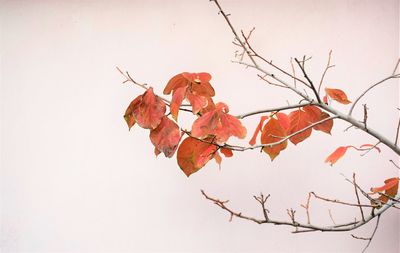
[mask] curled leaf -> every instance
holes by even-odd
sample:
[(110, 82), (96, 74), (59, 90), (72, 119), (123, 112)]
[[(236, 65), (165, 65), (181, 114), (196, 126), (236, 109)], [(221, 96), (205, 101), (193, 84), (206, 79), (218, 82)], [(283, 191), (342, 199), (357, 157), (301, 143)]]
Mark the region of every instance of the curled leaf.
[(223, 155), (224, 154), (225, 157), (232, 157), (233, 155), (233, 153), (231, 149), (223, 148), (221, 148), (220, 151)]
[(344, 104), (348, 104), (352, 102), (348, 100), (347, 96), (343, 90), (337, 89), (325, 88), (326, 94), (332, 99), (338, 102)]
[(138, 109), (140, 103), (142, 98), (142, 95), (140, 95), (134, 99), (130, 104), (126, 110), (124, 117), (124, 118), (128, 125), (129, 129), (130, 130), (136, 122), (135, 116), (134, 115)]

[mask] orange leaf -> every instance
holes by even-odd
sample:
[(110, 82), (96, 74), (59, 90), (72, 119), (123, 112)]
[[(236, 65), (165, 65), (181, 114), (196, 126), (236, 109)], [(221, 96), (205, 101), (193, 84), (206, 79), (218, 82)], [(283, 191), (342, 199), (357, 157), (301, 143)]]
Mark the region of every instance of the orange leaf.
[(219, 154), (218, 152), (215, 152), (213, 157), (215, 160), (219, 167), (220, 170), (221, 168), (222, 158)]
[(178, 164), (184, 173), (189, 177), (193, 173), (197, 172), (200, 169), (212, 158), (218, 147), (215, 145), (204, 142), (191, 137), (187, 137), (180, 145), (177, 152), (177, 158)]
[(194, 94), (205, 96), (209, 96), (211, 97), (215, 95), (215, 91), (214, 90), (210, 83), (209, 83), (212, 77), (209, 73), (201, 72), (203, 73), (191, 73), (186, 72), (182, 73), (182, 75), (186, 79), (191, 82), (191, 89)]
[(264, 121), (268, 119), (270, 117), (266, 116), (262, 116), (260, 119), (260, 121), (255, 130), (253, 136), (249, 142), (249, 144), (253, 146), (254, 145), (256, 144), (256, 140), (258, 135), (262, 128)]
[(140, 95), (134, 99), (130, 104), (126, 110), (124, 117), (124, 118), (128, 125), (129, 129), (130, 130), (132, 126), (136, 123), (135, 117), (134, 115), (138, 109), (138, 107), (141, 101), (142, 97), (142, 95)]
[(175, 90), (174, 90), (171, 102), (170, 109), (171, 114), (175, 121), (177, 121), (178, 113), (179, 113), (179, 109), (185, 96), (187, 88), (186, 86), (182, 86), (184, 87), (180, 87)]
[(194, 121), (191, 132), (192, 136), (198, 138), (203, 139), (209, 136), (215, 136), (216, 143), (220, 144), (224, 144), (231, 136), (235, 136), (242, 139), (246, 137), (246, 129), (237, 118), (233, 116), (228, 114), (229, 110), (228, 106), (223, 103), (217, 103), (215, 109), (206, 113)]
[[(266, 124), (263, 129), (262, 131), (261, 138), (261, 143), (264, 144), (268, 144), (280, 141), (282, 139), (278, 137), (284, 137), (286, 136), (286, 132), (284, 128), (282, 127), (277, 119), (271, 118)], [(269, 155), (272, 162), (275, 158), (275, 157), (279, 155), (279, 153), (287, 147), (287, 140), (285, 140), (285, 141), (279, 144), (275, 145), (271, 147), (267, 147), (267, 146), (263, 148), (263, 151)]]
[[(331, 130), (333, 126), (333, 119), (329, 119), (331, 120), (324, 121), (324, 122), (313, 127), (315, 130), (324, 132), (328, 134), (331, 134)], [(321, 112), (321, 119), (319, 120), (322, 120), (329, 117), (331, 116), (329, 114), (325, 112)]]
[(341, 157), (343, 157), (347, 150), (350, 146), (343, 146), (339, 147), (331, 154), (326, 158), (325, 163), (330, 163), (331, 166), (337, 162)]
[(335, 100), (340, 103), (344, 104), (348, 104), (352, 102), (348, 100), (347, 96), (344, 91), (343, 91), (339, 89), (335, 89), (325, 88), (326, 94), (334, 100)]
[(231, 149), (223, 148), (221, 148), (220, 151), (223, 155), (224, 154), (225, 157), (232, 157), (233, 155), (233, 153)]
[[(156, 129), (151, 130), (150, 135), (150, 139), (155, 147), (159, 152), (163, 152), (166, 157), (172, 157), (176, 150), (178, 146), (181, 136), (180, 130), (178, 125), (171, 120), (165, 115), (160, 123)], [(157, 152), (156, 153), (157, 156)]]
[[(374, 193), (385, 191), (385, 194), (391, 197), (395, 197), (397, 195), (399, 183), (399, 178), (397, 177), (393, 178), (390, 178), (385, 180), (384, 183), (386, 183), (382, 186), (381, 187), (371, 188), (371, 191)], [(387, 203), (389, 199), (389, 198), (383, 195), (382, 194), (379, 198), (379, 200), (383, 203)]]
[[(289, 135), (302, 130), (310, 125), (310, 120), (307, 113), (299, 109), (299, 110), (294, 111), (289, 114), (290, 124), (290, 128), (289, 126), (288, 133)], [(311, 135), (312, 130), (313, 129), (309, 128), (290, 138), (290, 140), (293, 144), (297, 145), (298, 143), (303, 141)]]

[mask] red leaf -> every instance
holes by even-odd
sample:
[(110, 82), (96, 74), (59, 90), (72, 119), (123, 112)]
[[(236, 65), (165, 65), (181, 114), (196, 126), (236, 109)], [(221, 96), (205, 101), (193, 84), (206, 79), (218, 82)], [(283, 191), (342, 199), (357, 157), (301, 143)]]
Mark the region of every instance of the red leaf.
[(335, 100), (340, 103), (344, 104), (348, 104), (352, 102), (348, 100), (347, 96), (344, 91), (343, 91), (339, 89), (335, 89), (325, 88), (326, 93), (331, 99)]
[(150, 129), (154, 129), (159, 125), (164, 114), (165, 114), (166, 108), (165, 104), (162, 99), (155, 95), (151, 86), (143, 95), (138, 110), (135, 110), (134, 115), (137, 122), (142, 128)]
[(206, 107), (208, 102), (206, 97), (201, 96), (197, 95), (193, 95), (192, 93), (187, 93), (186, 97), (190, 103), (192, 107), (192, 110), (193, 114), (197, 114), (201, 109)]
[(209, 136), (215, 136), (215, 142), (219, 144), (224, 144), (231, 136), (235, 136), (242, 139), (246, 137), (246, 129), (237, 118), (233, 116), (228, 114), (229, 110), (228, 106), (223, 103), (217, 103), (216, 108), (211, 111), (206, 113), (197, 119), (193, 124), (191, 133), (193, 137), (203, 139)]
[(174, 90), (171, 102), (170, 109), (171, 114), (175, 121), (177, 121), (178, 113), (179, 113), (179, 109), (185, 96), (187, 88), (186, 86), (182, 86), (184, 87), (180, 87), (175, 90)]
[(380, 147), (379, 149), (376, 145), (368, 144), (364, 144), (359, 147), (362, 148), (368, 147), (372, 149), (372, 148), (376, 149), (379, 153), (381, 152)]
[[(192, 73), (184, 72), (173, 77), (167, 84), (164, 90), (164, 94), (170, 94), (173, 90), (173, 100), (171, 104), (171, 113), (176, 121), (177, 119), (179, 108), (182, 102), (185, 98), (189, 101), (192, 106), (192, 112), (195, 114), (199, 113), (202, 109), (207, 107), (210, 102), (210, 108), (208, 108), (204, 111), (208, 111), (215, 105), (210, 98), (216, 94), (214, 90), (209, 82), (211, 79), (211, 75), (208, 73)], [(182, 90), (185, 89), (185, 92)]]
[(287, 131), (289, 129), (290, 125), (290, 119), (287, 114), (282, 113), (278, 112), (280, 113), (276, 113), (276, 116), (281, 126)]
[(311, 123), (313, 123), (317, 122), (321, 120), (321, 115), (322, 111), (317, 107), (316, 106), (308, 105), (309, 106), (304, 106), (302, 109), (306, 112), (309, 119)]
[[(371, 188), (371, 191), (374, 193), (385, 191), (385, 194), (391, 197), (395, 197), (397, 195), (399, 183), (399, 178), (397, 177), (393, 178), (390, 178), (385, 180), (384, 182), (385, 184), (383, 186), (374, 188)], [(387, 203), (389, 199), (387, 196), (381, 195), (379, 198), (379, 200), (383, 203)]]
[(224, 154), (225, 157), (232, 157), (233, 155), (233, 153), (231, 149), (223, 148), (221, 148), (220, 151), (223, 155)]
[(130, 130), (132, 126), (136, 123), (135, 117), (134, 115), (138, 109), (140, 103), (142, 98), (142, 95), (140, 95), (134, 99), (130, 104), (126, 110), (124, 117), (124, 118), (128, 125), (129, 129)]
[[(294, 111), (289, 114), (290, 124), (290, 128), (289, 126), (288, 133), (289, 135), (302, 130), (310, 125), (310, 120), (307, 113), (299, 109), (299, 110)], [(313, 129), (309, 128), (294, 136), (290, 138), (290, 140), (293, 144), (297, 145), (298, 143), (303, 141), (311, 135), (312, 130)]]
[(253, 136), (249, 142), (249, 144), (253, 146), (254, 145), (256, 144), (256, 140), (258, 135), (262, 128), (264, 121), (268, 119), (270, 117), (266, 116), (262, 116), (260, 119), (260, 121), (255, 130)]
[(167, 95), (171, 93), (172, 91), (177, 89), (181, 87), (188, 86), (188, 85), (190, 82), (190, 81), (183, 77), (182, 73), (176, 75), (172, 78), (170, 79), (165, 88), (163, 92), (163, 94)]
[(339, 147), (331, 154), (326, 158), (325, 163), (330, 163), (331, 166), (337, 162), (341, 157), (343, 157), (347, 150), (350, 146), (345, 146), (347, 147), (342, 146), (340, 147)]
[[(166, 157), (172, 157), (176, 150), (178, 146), (181, 136), (180, 130), (178, 125), (171, 120), (165, 115), (160, 123), (156, 129), (151, 130), (150, 135), (150, 139), (153, 144), (158, 151), (163, 152)], [(157, 152), (156, 153), (157, 156)]]
[(200, 169), (212, 158), (218, 147), (215, 145), (204, 142), (191, 137), (188, 137), (181, 143), (178, 149), (177, 154), (177, 158), (178, 164), (184, 173), (189, 177), (193, 173), (197, 172)]
[[(324, 132), (328, 134), (331, 134), (331, 130), (333, 126), (333, 119), (329, 119), (331, 120), (324, 121), (324, 122), (313, 127), (315, 130)], [(329, 117), (331, 116), (329, 114), (325, 112), (321, 112), (321, 119), (319, 120), (322, 120)]]
[[(282, 127), (277, 119), (271, 118), (266, 124), (263, 129), (262, 131), (261, 138), (261, 143), (264, 144), (268, 144), (277, 142), (283, 139), (277, 137), (285, 137), (286, 135), (286, 130)], [(265, 152), (270, 156), (271, 161), (273, 161), (279, 154), (279, 153), (287, 147), (287, 140), (285, 140), (285, 141), (279, 144), (275, 145), (271, 147), (264, 147), (263, 150)]]

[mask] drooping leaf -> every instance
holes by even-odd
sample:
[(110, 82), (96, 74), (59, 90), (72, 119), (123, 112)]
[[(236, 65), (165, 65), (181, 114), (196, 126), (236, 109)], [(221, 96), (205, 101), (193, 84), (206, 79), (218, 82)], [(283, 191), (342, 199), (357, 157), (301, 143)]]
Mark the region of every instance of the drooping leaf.
[(246, 129), (237, 118), (229, 114), (228, 115), (229, 109), (227, 105), (223, 103), (217, 103), (215, 109), (211, 111), (206, 113), (194, 121), (191, 132), (192, 136), (198, 138), (203, 139), (209, 136), (215, 136), (215, 142), (219, 144), (224, 144), (231, 136), (235, 136), (242, 139), (246, 137)]
[(372, 149), (372, 148), (376, 149), (379, 153), (381, 152), (380, 148), (375, 145), (369, 144), (364, 144), (359, 147), (361, 148), (365, 148), (366, 147)]
[(310, 120), (307, 113), (300, 109), (293, 111), (288, 115), (290, 120), (290, 126), (288, 130), (288, 135), (290, 135), (299, 131), (303, 131), (290, 138), (290, 140), (293, 144), (297, 145), (298, 143), (303, 141), (311, 135), (312, 129), (313, 128), (309, 128), (305, 130), (302, 129), (304, 129), (310, 125)]
[(341, 157), (343, 157), (347, 150), (350, 146), (343, 146), (339, 147), (332, 153), (326, 158), (325, 163), (330, 163), (331, 166), (337, 162)]
[(208, 102), (206, 97), (198, 95), (194, 95), (191, 93), (187, 93), (186, 97), (187, 99), (190, 103), (192, 107), (192, 110), (193, 114), (197, 114), (201, 109), (206, 107)]
[[(328, 134), (331, 134), (331, 130), (333, 126), (333, 119), (329, 119), (331, 120), (324, 121), (324, 122), (313, 127), (315, 130), (324, 132)], [(325, 112), (321, 112), (321, 120), (326, 119), (324, 118), (329, 118), (330, 116), (329, 114)]]
[(189, 177), (191, 174), (196, 172), (204, 166), (209, 160), (213, 158), (214, 154), (217, 150), (217, 146), (215, 145), (204, 142), (191, 137), (187, 137), (180, 145), (177, 152), (177, 158), (178, 164), (184, 173)]
[(137, 123), (143, 128), (148, 129), (154, 129), (160, 124), (161, 120), (164, 115), (166, 110), (166, 106), (163, 100), (154, 94), (152, 86), (142, 95), (141, 103), (140, 102), (138, 110), (135, 110), (133, 114)]
[[(177, 149), (181, 136), (180, 130), (178, 125), (166, 116), (164, 116), (161, 122), (158, 127), (150, 131), (150, 139), (155, 147), (159, 152), (163, 152), (166, 157), (172, 157)], [(157, 152), (156, 153), (157, 156)]]
[(258, 136), (259, 132), (261, 132), (263, 124), (265, 123), (263, 122), (269, 118), (269, 116), (262, 116), (260, 119), (260, 121), (256, 128), (252, 137), (250, 141), (249, 140), (249, 144), (253, 146), (254, 145), (256, 144), (256, 140)]
[(213, 157), (218, 165), (219, 169), (221, 169), (222, 158), (218, 152), (219, 151), (215, 152)]
[(322, 111), (317, 107), (312, 105), (307, 105), (309, 106), (304, 106), (302, 109), (306, 112), (310, 122), (313, 123), (315, 123), (321, 120), (321, 115)]
[(126, 110), (124, 117), (124, 118), (128, 125), (129, 129), (130, 130), (132, 126), (136, 123), (136, 120), (134, 114), (136, 114), (140, 104), (142, 97), (142, 95), (140, 95), (134, 99), (130, 104)]
[[(277, 142), (282, 140), (286, 135), (286, 131), (281, 125), (278, 120), (274, 118), (270, 118), (270, 119), (265, 125), (262, 131), (261, 138), (261, 143), (264, 144), (269, 144)], [(269, 155), (272, 162), (278, 155), (279, 155), (281, 151), (285, 149), (287, 146), (287, 140), (279, 144), (275, 145), (271, 147), (265, 146), (267, 147), (263, 147), (263, 151)]]
[(180, 87), (175, 90), (174, 90), (171, 102), (170, 109), (171, 114), (174, 120), (177, 121), (178, 113), (179, 113), (179, 109), (185, 96), (187, 88), (186, 86), (181, 86), (183, 87)]
[(220, 151), (223, 155), (224, 154), (225, 157), (232, 157), (233, 155), (233, 153), (231, 149), (225, 148), (221, 148)]
[(326, 94), (332, 99), (338, 102), (344, 104), (348, 104), (352, 102), (348, 100), (347, 96), (343, 90), (337, 89), (325, 88)]
[[(393, 177), (395, 178), (390, 178), (385, 180), (384, 183), (385, 183), (383, 186), (379, 187), (371, 188), (371, 190), (373, 193), (382, 192), (384, 191), (386, 195), (391, 196), (389, 197), (394, 197), (397, 195), (399, 183), (399, 178), (397, 177)], [(381, 195), (379, 198), (379, 200), (383, 203), (387, 203), (389, 199), (387, 196)]]
[(339, 147), (331, 154), (327, 157), (325, 161), (326, 163), (330, 163), (331, 166), (335, 163), (341, 158), (343, 157), (346, 152), (349, 148), (352, 148), (358, 151), (365, 151), (364, 147), (368, 147), (377, 149), (379, 153), (380, 151), (380, 149), (374, 145), (370, 144), (363, 144), (358, 148), (354, 146), (351, 145), (347, 146), (343, 146)]
[[(315, 123), (320, 121), (326, 118), (330, 117), (328, 113), (321, 111), (319, 108), (315, 106), (310, 105), (308, 106), (303, 107), (303, 109), (307, 114), (309, 118), (311, 123)], [(330, 134), (330, 132), (333, 126), (333, 119), (325, 121), (324, 122), (314, 126), (313, 129), (319, 131), (326, 132), (324, 133)]]
[(279, 112), (275, 114), (277, 115), (276, 116), (278, 120), (280, 125), (287, 131), (289, 129), (290, 125), (290, 120), (289, 116), (283, 113)]

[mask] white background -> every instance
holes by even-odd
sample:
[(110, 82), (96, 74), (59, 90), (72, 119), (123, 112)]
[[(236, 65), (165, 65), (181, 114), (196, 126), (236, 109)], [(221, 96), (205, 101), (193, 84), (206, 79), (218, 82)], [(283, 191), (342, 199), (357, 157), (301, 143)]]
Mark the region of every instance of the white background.
[[(236, 49), (232, 42), (232, 34), (213, 3), (205, 0), (192, 1), (4, 1), (0, 2), (1, 104), (1, 172), (0, 177), (1, 213), (0, 252), (282, 252), (360, 252), (367, 242), (352, 239), (350, 233), (368, 237), (373, 230), (374, 221), (359, 230), (347, 233), (322, 233), (290, 234), (291, 228), (256, 224), (236, 219), (228, 223), (229, 215), (201, 197), (200, 189), (222, 199), (229, 199), (231, 207), (246, 214), (261, 217), (261, 212), (252, 195), (262, 192), (271, 194), (268, 206), (274, 218), (287, 219), (286, 209), (295, 208), (299, 220), (306, 221), (305, 211), (299, 205), (305, 203), (309, 190), (325, 196), (355, 203), (354, 190), (339, 173), (349, 177), (356, 171), (361, 187), (380, 186), (386, 178), (397, 176), (399, 171), (387, 161), (399, 161), (393, 152), (382, 146), (382, 154), (373, 151), (362, 157), (353, 149), (333, 167), (324, 164), (324, 158), (338, 146), (375, 143), (374, 139), (355, 129), (342, 132), (349, 124), (337, 121), (331, 136), (318, 132), (299, 146), (290, 145), (272, 164), (267, 156), (256, 151), (235, 154), (233, 158), (224, 159), (221, 171), (213, 161), (199, 172), (188, 178), (180, 171), (175, 158), (154, 157), (147, 131), (136, 126), (129, 132), (122, 116), (130, 101), (143, 92), (140, 88), (121, 84), (123, 78), (116, 70), (116, 66), (129, 71), (136, 80), (153, 86), (160, 94), (169, 78), (183, 71), (196, 72), (207, 71), (213, 75), (212, 83), (217, 92), (216, 101), (223, 101), (230, 105), (232, 115), (299, 101), (298, 97), (285, 90), (269, 86), (258, 80), (255, 72), (231, 63)], [(333, 62), (337, 66), (328, 72), (325, 82), (326, 86), (344, 89), (352, 101), (368, 86), (390, 74), (399, 55), (399, 2), (395, 0), (375, 1), (319, 1), (315, 0), (287, 1), (270, 0), (266, 1), (221, 1), (236, 27), (247, 31), (256, 26), (252, 40), (255, 48), (263, 55), (289, 70), (289, 57), (301, 57), (305, 54), (313, 57), (306, 67), (312, 79), (318, 83), (326, 62), (329, 49), (333, 50)], [(397, 108), (399, 96), (398, 81), (390, 81), (372, 91), (356, 108), (355, 116), (362, 118), (362, 103), (368, 103), (369, 125), (394, 141), (398, 116)], [(389, 210), (384, 217), (368, 252), (399, 252), (399, 210)], [(337, 223), (360, 217), (358, 209), (341, 207), (313, 199), (311, 203), (311, 221), (316, 224), (332, 224), (328, 214), (330, 208)], [(242, 121), (248, 128), (248, 142), (259, 116)], [(334, 104), (336, 108), (347, 111), (349, 106)]]

